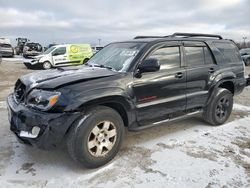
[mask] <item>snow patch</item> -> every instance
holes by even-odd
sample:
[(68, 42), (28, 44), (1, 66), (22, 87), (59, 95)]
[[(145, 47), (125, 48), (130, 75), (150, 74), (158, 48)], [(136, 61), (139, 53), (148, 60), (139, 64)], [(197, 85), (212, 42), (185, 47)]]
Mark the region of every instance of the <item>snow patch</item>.
[(234, 104), (233, 107), (234, 110), (246, 111), (250, 112), (250, 107), (238, 104)]
[(7, 109), (7, 105), (6, 101), (0, 101), (0, 110), (2, 108), (3, 109)]

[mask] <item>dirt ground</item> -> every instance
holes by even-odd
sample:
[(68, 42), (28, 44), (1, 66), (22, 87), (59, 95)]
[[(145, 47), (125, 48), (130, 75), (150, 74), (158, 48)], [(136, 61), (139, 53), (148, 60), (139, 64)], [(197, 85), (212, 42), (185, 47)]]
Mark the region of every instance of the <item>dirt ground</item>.
[[(202, 121), (199, 117), (173, 123), (167, 124), (137, 132), (126, 132), (125, 140), (122, 149), (114, 160), (106, 166), (94, 170), (82, 169), (71, 160), (64, 147), (54, 151), (44, 151), (23, 145), (17, 142), (13, 134), (10, 132), (5, 101), (8, 94), (12, 92), (14, 84), (18, 77), (34, 71), (27, 70), (22, 63), (22, 58), (17, 57), (13, 59), (4, 59), (0, 66), (0, 179), (1, 187), (111, 187), (211, 187), (250, 187), (250, 87), (245, 89), (242, 94), (234, 98), (235, 103), (233, 112), (228, 122), (221, 126), (216, 127), (210, 126)], [(246, 72), (250, 75), (250, 67), (246, 67)]]

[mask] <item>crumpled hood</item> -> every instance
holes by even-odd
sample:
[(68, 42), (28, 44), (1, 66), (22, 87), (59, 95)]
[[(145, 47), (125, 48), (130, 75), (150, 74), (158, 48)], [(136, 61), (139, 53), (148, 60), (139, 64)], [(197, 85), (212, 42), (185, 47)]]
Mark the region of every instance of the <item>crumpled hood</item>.
[(38, 88), (42, 88), (53, 89), (61, 86), (62, 85), (70, 84), (76, 82), (81, 82), (110, 76), (115, 75), (120, 73), (116, 72), (115, 72), (105, 68), (92, 67), (84, 66), (80, 66), (76, 67), (73, 67), (61, 68), (36, 72), (23, 76), (19, 79), (26, 85), (26, 87), (30, 89), (35, 87)]
[(42, 54), (39, 54), (41, 55), (34, 56), (34, 58), (38, 59), (44, 57), (46, 55)]
[(44, 54), (39, 54), (41, 55), (37, 55), (35, 56), (29, 58), (31, 59), (39, 59), (45, 56)]

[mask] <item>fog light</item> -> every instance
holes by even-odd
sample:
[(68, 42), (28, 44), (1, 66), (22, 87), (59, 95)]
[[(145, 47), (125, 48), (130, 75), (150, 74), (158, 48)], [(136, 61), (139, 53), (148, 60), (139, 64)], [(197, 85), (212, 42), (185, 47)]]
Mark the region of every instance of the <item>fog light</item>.
[(19, 137), (20, 135), (20, 137), (31, 138), (36, 138), (38, 135), (40, 131), (40, 128), (36, 126), (34, 128), (33, 126), (31, 133), (26, 131), (20, 131)]
[(32, 129), (32, 133), (34, 136), (38, 136), (39, 132), (40, 132), (40, 128), (36, 126), (35, 125)]

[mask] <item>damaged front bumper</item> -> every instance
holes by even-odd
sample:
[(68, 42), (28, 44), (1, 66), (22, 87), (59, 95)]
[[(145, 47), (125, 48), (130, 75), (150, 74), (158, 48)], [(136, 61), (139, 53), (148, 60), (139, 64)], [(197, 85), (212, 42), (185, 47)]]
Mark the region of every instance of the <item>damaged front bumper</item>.
[(9, 118), (10, 126), (11, 131), (15, 134), (18, 140), (22, 143), (34, 146), (44, 150), (53, 149), (59, 146), (62, 141), (66, 133), (72, 124), (82, 115), (78, 112), (60, 113), (51, 113), (38, 111), (31, 109), (27, 107), (23, 104), (17, 104), (14, 99), (13, 94), (8, 96), (7, 101), (8, 114)]

